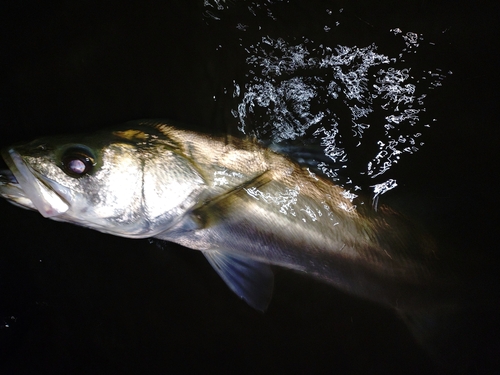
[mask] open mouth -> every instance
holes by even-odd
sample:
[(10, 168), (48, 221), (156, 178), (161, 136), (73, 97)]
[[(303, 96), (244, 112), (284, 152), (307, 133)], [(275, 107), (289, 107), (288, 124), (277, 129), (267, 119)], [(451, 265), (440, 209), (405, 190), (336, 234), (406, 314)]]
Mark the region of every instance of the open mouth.
[(8, 167), (4, 160), (0, 156), (0, 184), (6, 184), (10, 183), (12, 184), (16, 184), (18, 183), (15, 177)]
[(38, 177), (36, 172), (31, 169), (24, 161), (21, 156), (15, 149), (12, 148), (7, 150), (3, 150), (2, 155), (10, 170), (0, 170), (0, 195), (7, 199), (13, 203), (29, 209), (36, 209), (45, 217), (50, 217), (59, 215), (67, 211), (69, 207), (66, 201)]
[(6, 184), (18, 184), (18, 182), (13, 173), (8, 169), (0, 169), (0, 185), (1, 183)]
[(4, 198), (14, 205), (19, 206), (23, 208), (29, 209), (36, 210), (31, 201), (25, 194), (13, 173), (9, 169), (3, 168), (0, 171), (0, 196)]

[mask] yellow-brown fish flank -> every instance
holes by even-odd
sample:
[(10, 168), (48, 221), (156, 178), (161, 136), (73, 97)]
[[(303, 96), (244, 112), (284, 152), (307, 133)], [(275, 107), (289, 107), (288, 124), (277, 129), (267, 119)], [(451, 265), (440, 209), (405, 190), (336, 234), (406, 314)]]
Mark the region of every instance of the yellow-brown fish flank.
[(140, 130), (132, 129), (128, 129), (130, 130), (118, 131), (114, 131), (113, 134), (118, 137), (122, 138), (129, 141), (146, 141), (150, 138), (149, 134), (147, 134)]
[(169, 136), (169, 130), (173, 129), (172, 128), (172, 127), (165, 124), (163, 124), (159, 123), (161, 124), (157, 124), (153, 127), (161, 133), (166, 136)]
[(182, 143), (174, 141), (173, 137), (173, 133), (175, 133), (175, 129), (163, 123), (155, 122), (139, 122), (138, 126), (139, 128), (143, 127), (147, 129), (145, 130), (131, 128), (131, 129), (113, 131), (113, 135), (127, 141), (135, 143), (138, 146), (153, 146), (160, 144), (166, 146), (174, 151), (183, 153), (184, 149)]

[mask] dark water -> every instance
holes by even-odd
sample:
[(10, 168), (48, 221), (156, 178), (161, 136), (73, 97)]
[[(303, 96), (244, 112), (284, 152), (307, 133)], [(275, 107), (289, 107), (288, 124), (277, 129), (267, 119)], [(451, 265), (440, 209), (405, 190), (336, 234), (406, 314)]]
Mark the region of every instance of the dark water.
[[(500, 347), (496, 317), (498, 273), (497, 220), (499, 204), (497, 185), (499, 131), (497, 116), (498, 88), (498, 5), (494, 2), (437, 2), (247, 1), (201, 1), (97, 2), (60, 1), (49, 5), (28, 1), (1, 4), (0, 124), (2, 131), (0, 146), (44, 135), (95, 130), (107, 125), (140, 118), (171, 118), (206, 132), (240, 134), (240, 129), (271, 141), (284, 132), (289, 119), (300, 118), (294, 131), (312, 122), (318, 113), (326, 113), (319, 123), (337, 131), (348, 159), (328, 166), (346, 170), (345, 187), (359, 186), (369, 195), (371, 186), (393, 179), (399, 185), (379, 199), (395, 199), (428, 224), (439, 242), (470, 262), (470, 280), (486, 304), (473, 309), (468, 327), (457, 327), (469, 343), (465, 361), (448, 371), (482, 375), (500, 370)], [(245, 373), (424, 374), (441, 373), (392, 312), (338, 292), (330, 287), (283, 270), (277, 270), (275, 296), (267, 314), (257, 313), (233, 296), (199, 253), (168, 244), (161, 248), (147, 241), (127, 240), (48, 220), (1, 201), (0, 296), (0, 374)], [(399, 87), (414, 83), (418, 95), (426, 93), (425, 101), (397, 109), (379, 98), (368, 104), (351, 99), (333, 99), (324, 87), (334, 80), (331, 71), (340, 66), (345, 74), (353, 71), (355, 64), (320, 67), (316, 63), (280, 66), (287, 71), (278, 77), (262, 73), (263, 52), (278, 54), (273, 46), (281, 37), (285, 53), (300, 45), (313, 57), (335, 55), (335, 46), (367, 48), (377, 46), (372, 52), (394, 59), (387, 65), (369, 65), (366, 76), (372, 81), (380, 68), (411, 69), (412, 76)], [(407, 108), (419, 109), (417, 121), (403, 123), (392, 136), (404, 135), (409, 140), (422, 133), (413, 152), (402, 152), (400, 161), (374, 180), (365, 165), (377, 159), (377, 141), (384, 141), (383, 118)], [(294, 99), (272, 98), (270, 107), (255, 105), (250, 114), (248, 93), (267, 82), (298, 94)], [(361, 138), (353, 132), (352, 107), (374, 109), (357, 122), (372, 125)], [(312, 125), (299, 138), (321, 140)], [(416, 34), (419, 46), (405, 44), (408, 31)], [(302, 96), (309, 88), (316, 93), (306, 100)], [(262, 59), (252, 66), (251, 57)]]

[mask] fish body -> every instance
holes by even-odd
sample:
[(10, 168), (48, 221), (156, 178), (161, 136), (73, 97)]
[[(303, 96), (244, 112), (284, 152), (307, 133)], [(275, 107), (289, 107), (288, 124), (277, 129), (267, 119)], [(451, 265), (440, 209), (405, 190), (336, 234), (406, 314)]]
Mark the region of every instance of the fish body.
[(254, 308), (265, 311), (270, 301), (273, 287), (273, 275), (270, 266), (275, 265), (299, 271), (330, 283), (347, 292), (404, 311), (421, 308), (423, 301), (441, 298), (436, 246), (427, 234), (401, 215), (383, 206), (376, 211), (364, 205), (354, 205), (348, 193), (331, 181), (318, 176), (286, 157), (253, 141), (227, 137), (219, 138), (179, 129), (160, 120), (133, 121), (95, 134), (45, 138), (3, 150), (3, 156), (10, 170), (2, 173), (0, 179), (0, 194), (14, 204), (38, 211), (44, 216), (59, 221), (69, 222), (110, 234), (132, 238), (154, 238), (174, 242), (189, 248), (201, 251), (230, 288)]

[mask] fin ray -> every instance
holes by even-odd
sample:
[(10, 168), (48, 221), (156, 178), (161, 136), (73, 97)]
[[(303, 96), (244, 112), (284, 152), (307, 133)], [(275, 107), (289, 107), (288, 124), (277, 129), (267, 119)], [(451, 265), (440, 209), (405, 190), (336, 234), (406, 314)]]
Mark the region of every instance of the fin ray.
[(211, 251), (203, 251), (204, 255), (215, 270), (233, 292), (241, 298), (252, 307), (260, 311), (265, 311), (269, 304), (272, 296), (274, 281), (274, 275), (269, 265), (252, 259), (237, 255), (227, 253), (217, 250)]

